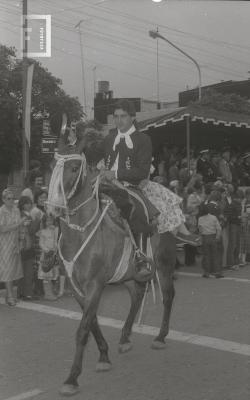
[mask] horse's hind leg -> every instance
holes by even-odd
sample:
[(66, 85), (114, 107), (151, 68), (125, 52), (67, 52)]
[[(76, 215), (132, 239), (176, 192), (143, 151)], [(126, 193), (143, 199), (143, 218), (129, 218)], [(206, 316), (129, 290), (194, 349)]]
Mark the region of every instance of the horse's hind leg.
[(91, 332), (93, 335), (97, 344), (100, 354), (99, 360), (96, 366), (96, 371), (98, 372), (107, 371), (111, 369), (111, 363), (108, 356), (108, 345), (103, 335), (99, 325), (98, 322), (96, 315), (95, 316), (91, 325)]
[(173, 276), (175, 267), (176, 257), (176, 239), (171, 233), (167, 232), (160, 235), (159, 253), (157, 258), (157, 262), (158, 270), (161, 286), (163, 298), (163, 304), (164, 308), (162, 321), (159, 333), (152, 343), (152, 348), (156, 349), (160, 349), (165, 347), (165, 338), (169, 331), (169, 324), (172, 306), (175, 293)]
[(135, 281), (126, 282), (125, 286), (128, 288), (130, 294), (131, 300), (131, 305), (129, 313), (124, 325), (122, 329), (122, 332), (119, 343), (119, 352), (124, 353), (128, 351), (133, 347), (129, 339), (134, 321), (141, 304), (145, 291), (146, 283), (140, 283)]
[(97, 284), (93, 280), (91, 287), (89, 286), (90, 293), (86, 293), (86, 297), (85, 298), (81, 305), (83, 310), (83, 315), (76, 336), (76, 349), (74, 358), (73, 362), (69, 376), (65, 382), (60, 390), (61, 395), (70, 396), (75, 394), (79, 391), (77, 379), (81, 373), (82, 369), (82, 363), (84, 350), (89, 336), (94, 318), (95, 318), (99, 301), (102, 290), (102, 288), (98, 288)]

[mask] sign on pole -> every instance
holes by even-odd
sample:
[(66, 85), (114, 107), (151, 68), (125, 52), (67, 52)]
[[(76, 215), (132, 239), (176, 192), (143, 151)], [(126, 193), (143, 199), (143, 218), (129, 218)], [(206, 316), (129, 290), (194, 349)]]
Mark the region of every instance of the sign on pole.
[(50, 136), (52, 137), (47, 136), (49, 137), (43, 137), (42, 140), (42, 148), (41, 150), (43, 154), (54, 154), (57, 150), (57, 145), (58, 139), (59, 138)]

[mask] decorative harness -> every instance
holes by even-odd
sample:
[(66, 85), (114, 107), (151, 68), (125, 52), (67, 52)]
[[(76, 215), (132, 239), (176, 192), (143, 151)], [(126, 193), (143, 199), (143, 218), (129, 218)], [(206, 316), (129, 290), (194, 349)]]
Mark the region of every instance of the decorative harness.
[[(68, 208), (67, 202), (73, 195), (75, 192), (81, 176), (86, 177), (86, 159), (84, 155), (77, 154), (67, 155), (60, 155), (56, 153), (55, 158), (57, 161), (56, 165), (53, 171), (49, 187), (49, 194), (47, 204), (47, 208), (49, 212), (51, 206), (52, 207), (61, 208), (66, 210), (66, 219), (61, 217), (59, 218), (71, 229), (77, 230), (82, 233), (93, 223), (98, 215), (100, 209), (99, 204), (99, 197), (98, 199), (100, 178), (99, 175), (96, 180), (92, 194), (89, 198), (70, 211)], [(58, 249), (59, 255), (64, 265), (69, 278), (73, 287), (80, 297), (84, 297), (84, 295), (76, 285), (72, 278), (74, 264), (97, 230), (101, 223), (108, 209), (113, 202), (110, 200), (104, 200), (106, 205), (95, 224), (92, 230), (75, 255), (71, 261), (68, 261), (62, 256), (61, 245), (62, 233), (60, 236), (58, 244)], [(66, 197), (63, 184), (63, 177), (64, 165), (66, 161), (70, 161), (72, 160), (80, 160), (81, 164), (79, 174), (73, 187), (68, 196)], [(70, 223), (70, 215), (74, 215), (78, 210), (94, 198), (96, 199), (96, 209), (93, 215), (87, 223), (82, 227), (78, 225)], [(63, 204), (61, 205), (56, 202), (53, 198), (58, 197), (58, 192), (61, 192), (63, 199)]]
[[(98, 219), (96, 219), (100, 210), (99, 201), (99, 195), (100, 175), (98, 175), (91, 195), (88, 199), (84, 201), (70, 211), (67, 205), (68, 201), (74, 194), (80, 179), (86, 177), (87, 169), (86, 159), (84, 154), (61, 155), (56, 152), (55, 157), (57, 161), (56, 165), (53, 171), (49, 187), (49, 192), (47, 204), (47, 209), (49, 213), (51, 207), (64, 209), (66, 212), (66, 218), (60, 217), (61, 220), (71, 229), (84, 233), (89, 226), (96, 222), (88, 236), (70, 262), (63, 257), (61, 248), (62, 232), (58, 242), (58, 253), (64, 265), (69, 278), (74, 289), (80, 297), (85, 297), (81, 290), (77, 287), (73, 279), (73, 269), (76, 261), (92, 238), (100, 225), (113, 201), (111, 200), (102, 199), (101, 201), (106, 204)], [(78, 176), (69, 194), (66, 196), (63, 183), (63, 176), (65, 161), (79, 160), (81, 163)], [(96, 208), (94, 214), (90, 219), (83, 227), (70, 222), (70, 216), (75, 214), (80, 208), (84, 206), (94, 198), (96, 201)], [(125, 240), (123, 254), (119, 264), (113, 276), (107, 283), (113, 283), (121, 279), (123, 275), (123, 272), (121, 266), (124, 262), (128, 263), (130, 256), (132, 250), (128, 240)], [(142, 253), (140, 249), (138, 249), (133, 236), (129, 227), (127, 227), (132, 245), (135, 249), (134, 258), (138, 252)], [(130, 194), (136, 198), (143, 206), (148, 219), (147, 210), (143, 202), (138, 195), (126, 188)], [(152, 257), (152, 251), (150, 239), (148, 237), (147, 244), (147, 252)], [(59, 194), (61, 194), (63, 199), (63, 204), (60, 204), (59, 199)], [(118, 181), (116, 186), (122, 186)]]

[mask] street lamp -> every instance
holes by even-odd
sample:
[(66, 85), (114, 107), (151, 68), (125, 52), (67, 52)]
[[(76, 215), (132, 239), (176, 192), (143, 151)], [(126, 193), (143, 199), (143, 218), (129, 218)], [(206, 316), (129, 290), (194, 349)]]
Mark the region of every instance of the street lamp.
[(82, 76), (83, 94), (83, 107), (85, 111), (85, 115), (87, 116), (87, 104), (86, 97), (85, 80), (84, 62), (83, 48), (81, 31), (80, 27), (82, 22), (84, 22), (84, 20), (80, 20), (75, 26), (75, 28), (78, 28), (80, 45), (81, 57)]
[(153, 38), (153, 39), (160, 38), (167, 42), (168, 43), (179, 51), (187, 57), (194, 63), (198, 70), (199, 78), (199, 100), (201, 100), (201, 72), (200, 67), (196, 60), (195, 60), (188, 54), (173, 43), (160, 34), (158, 31), (150, 30), (149, 32), (149, 36)]

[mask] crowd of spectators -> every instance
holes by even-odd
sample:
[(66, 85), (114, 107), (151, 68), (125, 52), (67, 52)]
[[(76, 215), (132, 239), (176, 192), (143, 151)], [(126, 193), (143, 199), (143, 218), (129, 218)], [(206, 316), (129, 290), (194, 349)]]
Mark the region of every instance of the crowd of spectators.
[[(2, 194), (2, 198), (3, 204), (0, 208), (0, 282), (4, 283), (6, 288), (6, 303), (10, 306), (15, 306), (18, 298), (28, 301), (42, 298), (48, 300), (55, 300), (63, 295), (65, 279), (64, 273), (59, 264), (57, 255), (58, 227), (58, 222), (54, 219), (47, 217), (45, 211), (45, 203), (48, 195), (47, 188), (43, 186), (44, 182), (42, 173), (37, 169), (31, 171), (28, 177), (27, 187), (23, 190), (18, 200), (15, 201), (14, 192), (10, 189), (5, 189)], [(52, 253), (53, 266), (48, 272), (44, 272), (42, 267), (46, 256)], [(14, 282), (17, 282), (17, 291), (14, 291)]]
[(161, 153), (154, 160), (155, 171), (150, 178), (164, 185), (183, 198), (182, 204), (186, 219), (186, 225), (190, 232), (200, 234), (202, 239), (201, 249), (197, 249), (189, 245), (184, 245), (185, 255), (185, 265), (195, 265), (197, 251), (201, 250), (202, 258), (203, 277), (208, 277), (212, 274), (219, 278), (223, 277), (222, 269), (236, 269), (250, 261), (250, 152), (236, 152), (229, 148), (224, 148), (220, 151), (216, 150), (204, 149), (199, 150), (191, 149), (190, 153), (189, 168), (187, 159), (184, 152), (176, 146), (170, 147), (166, 145), (162, 149)]
[[(191, 233), (201, 235), (202, 241), (201, 251), (202, 257), (203, 277), (209, 277), (212, 273), (218, 278), (223, 277), (222, 269), (236, 269), (250, 261), (250, 153), (236, 153), (227, 148), (220, 152), (207, 149), (200, 150), (195, 157), (195, 151), (191, 149), (189, 164), (185, 156), (178, 147), (163, 146), (161, 154), (154, 159), (151, 179), (164, 185), (177, 194), (182, 198), (182, 205), (186, 220), (185, 225)], [(60, 267), (56, 256), (59, 226), (56, 220), (46, 216), (45, 205), (48, 193), (44, 183), (43, 176), (37, 166), (29, 174), (27, 183), (16, 204), (13, 192), (9, 189), (5, 189), (2, 194), (3, 204), (0, 208), (0, 282), (4, 283), (6, 288), (6, 303), (11, 306), (16, 305), (16, 298), (13, 287), (13, 282), (18, 281), (17, 295), (24, 300), (34, 300), (42, 298), (49, 300), (54, 300), (63, 295), (65, 280), (64, 273)], [(197, 248), (185, 243), (185, 265), (193, 265), (196, 260)], [(53, 255), (54, 267), (48, 271), (44, 271), (43, 267), (45, 256), (49, 253)]]

